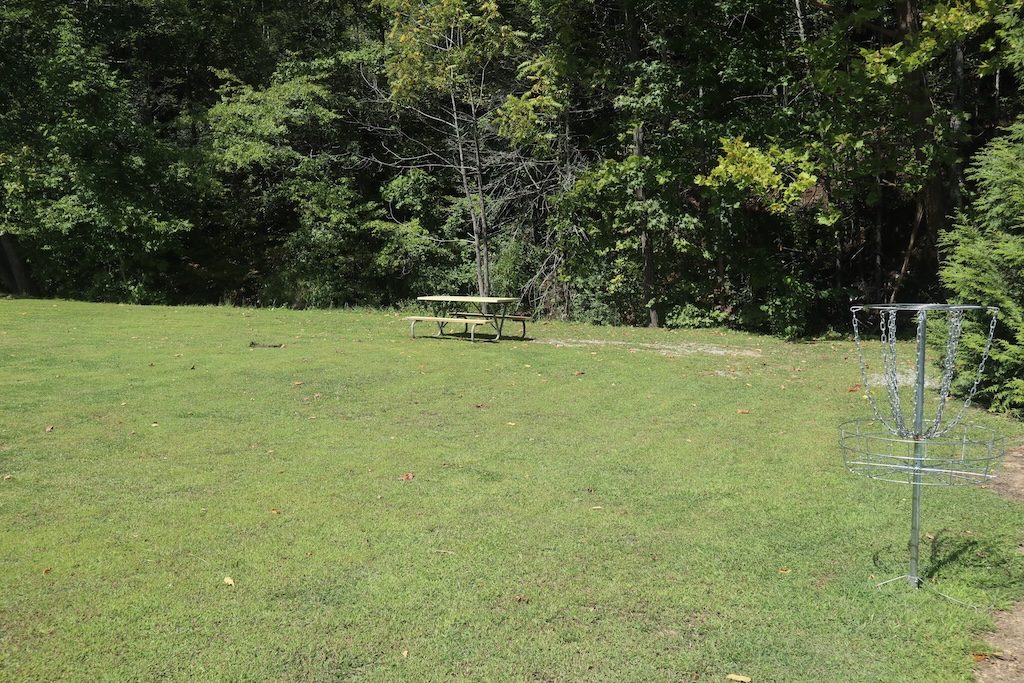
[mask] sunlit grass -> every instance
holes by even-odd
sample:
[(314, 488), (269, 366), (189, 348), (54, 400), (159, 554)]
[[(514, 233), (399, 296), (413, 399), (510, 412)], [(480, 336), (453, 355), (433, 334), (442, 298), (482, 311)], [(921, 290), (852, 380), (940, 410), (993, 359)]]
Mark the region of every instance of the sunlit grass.
[[(798, 344), (721, 331), (671, 332), (531, 323), (529, 341), (411, 338), (400, 315), (375, 311), (307, 311), (134, 307), (8, 300), (0, 304), (0, 503), (0, 680), (645, 681), (722, 680), (731, 672), (760, 681), (968, 681), (990, 617), (899, 581), (878, 589), (876, 583), (906, 573), (910, 489), (854, 477), (841, 466), (837, 425), (865, 414), (856, 355), (849, 340)], [(922, 574), (934, 587), (967, 602), (1004, 604), (1024, 594), (1024, 557), (1019, 552), (1024, 509), (982, 489), (928, 489), (923, 506)], [(1012, 437), (1024, 433), (1021, 425), (973, 414)]]

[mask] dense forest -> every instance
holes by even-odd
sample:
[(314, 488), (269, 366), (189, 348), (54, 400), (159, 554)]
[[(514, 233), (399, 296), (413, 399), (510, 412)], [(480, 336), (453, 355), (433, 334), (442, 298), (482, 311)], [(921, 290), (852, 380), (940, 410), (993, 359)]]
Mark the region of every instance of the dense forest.
[(661, 326), (725, 325), (792, 337), (846, 326), (850, 301), (973, 301), (1003, 305), (1020, 319), (1024, 257), (1024, 23), (1021, 0), (720, 0), (18, 0), (5, 0), (0, 9), (0, 283), (9, 293), (144, 303), (226, 303), (287, 306), (394, 305), (426, 292), (520, 295), (530, 313), (609, 323)]

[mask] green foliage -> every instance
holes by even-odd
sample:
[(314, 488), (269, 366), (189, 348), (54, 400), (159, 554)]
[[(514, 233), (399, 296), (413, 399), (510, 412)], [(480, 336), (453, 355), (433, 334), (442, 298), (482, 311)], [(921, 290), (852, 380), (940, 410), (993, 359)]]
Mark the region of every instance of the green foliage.
[[(977, 194), (969, 210), (943, 238), (945, 257), (940, 277), (957, 302), (1000, 307), (1000, 320), (979, 396), (997, 410), (1024, 417), (1024, 120), (1020, 120), (1006, 134), (988, 144), (978, 157), (969, 175), (978, 187)], [(975, 324), (965, 328), (960, 367), (962, 376), (961, 390), (971, 384), (989, 329)]]
[[(792, 150), (784, 150), (774, 145), (763, 151), (752, 146), (741, 137), (721, 140), (723, 155), (718, 157), (718, 165), (707, 174), (697, 176), (694, 184), (713, 190), (716, 204), (730, 204), (735, 208), (748, 201), (758, 201), (769, 213), (784, 214), (789, 211), (795, 211), (803, 202), (805, 195), (817, 187), (816, 167), (806, 152), (798, 153)], [(838, 216), (826, 214), (819, 217), (819, 222), (826, 224), (834, 223)]]
[(789, 336), (845, 323), (848, 296), (885, 299), (936, 298), (936, 238), (961, 198), (961, 168), (993, 130), (1020, 113), (1024, 38), (1019, 0), (948, 2), (887, 3), (871, 0), (830, 3), (561, 0), (266, 0), (259, 3), (128, 0), (118, 2), (11, 0), (0, 8), (0, 234), (16, 234), (18, 247), (49, 294), (124, 301), (288, 303), (301, 306), (400, 301), (424, 292), (484, 289), (493, 268), (495, 288), (540, 303), (542, 286), (556, 292), (543, 310), (608, 322), (729, 325)]
[(687, 303), (680, 306), (674, 307), (669, 313), (666, 323), (666, 327), (673, 328), (689, 329), (712, 328), (726, 326), (731, 322), (729, 314), (718, 308), (711, 308), (701, 307), (693, 303)]
[(378, 244), (371, 237), (370, 225), (381, 216), (377, 206), (362, 201), (346, 179), (339, 178), (327, 183), (302, 177), (288, 184), (289, 198), (296, 208), (299, 226), (286, 237), (281, 248), (281, 257), (259, 298), (266, 304), (287, 304), (293, 307), (331, 307), (350, 304), (368, 303), (379, 304), (382, 291), (376, 270), (367, 267), (375, 258)]
[[(221, 101), (209, 109), (207, 120), (212, 158), (223, 175), (224, 192), (240, 192), (248, 196), (255, 210), (254, 219), (278, 222), (280, 233), (270, 237), (275, 253), (253, 283), (258, 302), (302, 307), (329, 307), (352, 304), (383, 304), (402, 297), (415, 280), (409, 276), (423, 264), (435, 262), (438, 252), (421, 223), (427, 186), (422, 178), (399, 175), (381, 194), (394, 210), (413, 214), (408, 223), (387, 222), (379, 202), (368, 201), (357, 191), (352, 178), (342, 175), (345, 159), (329, 150), (328, 139), (339, 134), (338, 96), (321, 83), (334, 77), (335, 62), (327, 61), (317, 63), (283, 64), (265, 88), (240, 83), (229, 74), (222, 74), (228, 81), (221, 89)], [(241, 229), (256, 236), (261, 230), (257, 221)], [(323, 138), (326, 149), (314, 145)]]
[(455, 292), (470, 291), (475, 280), (466, 242), (461, 238), (462, 221), (452, 218), (459, 212), (453, 207), (458, 201), (440, 195), (442, 184), (437, 178), (421, 169), (410, 169), (391, 179), (382, 189), (382, 198), (387, 205), (388, 220), (375, 222), (374, 231), (382, 245), (375, 257), (376, 266), (381, 275), (405, 280), (404, 291), (415, 293), (426, 292)]
[[(978, 395), (994, 409), (1024, 417), (1024, 116), (1019, 116), (1011, 127), (981, 150), (967, 175), (977, 188), (972, 203), (942, 240), (944, 259), (939, 275), (957, 302), (1000, 307), (1000, 319)], [(996, 36), (1006, 45), (1001, 57), (1004, 64), (1014, 67), (1018, 76), (1024, 75), (1024, 21), (1016, 10), (1003, 7), (996, 19), (999, 27)], [(960, 389), (965, 391), (973, 380), (988, 331), (983, 325), (965, 325), (963, 346), (965, 350), (958, 359), (961, 372)]]
[(327, 105), (331, 93), (317, 81), (325, 77), (321, 74), (282, 75), (279, 71), (267, 88), (257, 88), (240, 82), (228, 72), (218, 73), (227, 82), (220, 89), (221, 100), (208, 110), (207, 120), (213, 144), (213, 153), (220, 168), (228, 172), (278, 165), (297, 165), (307, 156), (290, 144), (301, 132), (324, 127), (338, 118), (337, 114)]
[(921, 30), (903, 40), (874, 50), (862, 48), (861, 53), (865, 66), (865, 73), (871, 80), (891, 86), (922, 68), (930, 66), (956, 44), (971, 38), (993, 23), (1001, 3), (984, 1), (979, 3), (948, 3), (942, 2), (924, 5), (921, 14)]
[(202, 170), (191, 167), (190, 160), (160, 140), (134, 116), (130, 86), (109, 67), (104, 48), (91, 42), (80, 20), (66, 5), (45, 9), (37, 3), (17, 2), (0, 9), (0, 40), (6, 55), (0, 62), (0, 75), (6, 84), (0, 103), (0, 231), (18, 234), (37, 278), (50, 293), (108, 300), (149, 301), (162, 299), (166, 283), (160, 273), (168, 268), (163, 252), (176, 241), (176, 234), (192, 228), (188, 218), (176, 213), (176, 203), (202, 186)]
[(454, 94), (460, 99), (488, 84), (480, 82), (478, 76), (494, 60), (512, 53), (522, 42), (524, 35), (508, 25), (496, 1), (486, 0), (478, 4), (461, 0), (434, 0), (427, 2), (412, 0), (378, 0), (383, 8), (393, 16), (392, 28), (387, 37), (391, 50), (386, 63), (388, 80), (394, 100), (401, 104), (413, 103), (425, 92)]
[[(554, 220), (561, 240), (560, 251), (569, 256), (561, 274), (595, 301), (576, 311), (587, 319), (610, 324), (639, 323), (643, 316), (642, 310), (651, 303), (643, 299), (640, 286), (642, 269), (641, 240), (645, 227), (659, 242), (659, 264), (666, 264), (699, 254), (699, 250), (692, 240), (699, 224), (671, 201), (672, 173), (661, 158), (632, 155), (621, 161), (608, 160), (580, 175), (572, 188), (558, 198)], [(640, 188), (646, 188), (646, 195), (637, 195)], [(606, 310), (598, 318), (596, 311)], [(659, 298), (667, 295), (662, 288)]]
[(557, 66), (551, 58), (542, 54), (520, 65), (518, 78), (529, 84), (529, 89), (520, 94), (507, 93), (505, 102), (493, 112), (492, 120), (497, 126), (498, 133), (513, 145), (533, 149), (535, 154), (544, 156), (551, 152), (551, 144), (557, 137), (550, 127), (564, 111), (567, 93), (561, 84)]

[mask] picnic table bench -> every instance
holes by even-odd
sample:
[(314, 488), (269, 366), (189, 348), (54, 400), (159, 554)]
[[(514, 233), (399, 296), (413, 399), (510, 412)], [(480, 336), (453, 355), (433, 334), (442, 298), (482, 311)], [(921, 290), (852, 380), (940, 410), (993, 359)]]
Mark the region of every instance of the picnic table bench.
[(406, 316), (405, 320), (411, 320), (411, 336), (415, 337), (415, 326), (417, 322), (434, 322), (438, 324), (439, 330), (436, 336), (440, 336), (444, 331), (445, 324), (465, 324), (464, 332), (469, 331), (471, 340), (475, 340), (475, 328), (490, 321), (484, 318), (454, 317), (430, 316)]
[[(414, 316), (406, 316), (405, 319), (411, 321), (411, 335), (415, 338), (415, 326), (417, 322), (435, 322), (438, 326), (437, 337), (445, 334), (445, 326), (451, 324), (460, 324), (464, 326), (463, 333), (469, 331), (471, 340), (475, 341), (475, 332), (477, 327), (483, 324), (491, 324), (496, 332), (495, 341), (500, 340), (505, 320), (512, 320), (522, 323), (522, 339), (526, 337), (526, 323), (529, 317), (507, 313), (509, 307), (519, 304), (519, 299), (514, 297), (491, 297), (447, 295), (418, 296), (418, 300), (430, 306), (433, 311), (432, 315)], [(471, 310), (451, 310), (457, 306)]]

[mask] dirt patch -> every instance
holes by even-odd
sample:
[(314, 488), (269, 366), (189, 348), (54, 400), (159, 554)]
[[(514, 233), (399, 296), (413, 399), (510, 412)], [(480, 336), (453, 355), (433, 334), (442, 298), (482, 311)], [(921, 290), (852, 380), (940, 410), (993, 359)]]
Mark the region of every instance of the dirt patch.
[[(1024, 601), (1009, 610), (996, 613), (994, 617), (997, 628), (996, 632), (984, 635), (984, 639), (997, 653), (985, 660), (975, 672), (976, 678), (980, 683), (1019, 683), (1024, 680)], [(1024, 447), (1019, 447), (1006, 452), (1001, 473), (990, 483), (989, 488), (1009, 498), (1024, 501)]]
[(1008, 498), (1024, 501), (1024, 447), (1018, 447), (1006, 451), (1001, 473), (986, 487)]
[(726, 347), (713, 344), (699, 343), (682, 343), (674, 344), (652, 343), (637, 343), (613, 341), (569, 339), (567, 340), (550, 340), (546, 342), (559, 347), (579, 348), (596, 347), (623, 347), (632, 352), (641, 351), (652, 351), (668, 356), (693, 354), (697, 353), (728, 356), (761, 357), (761, 351)]

